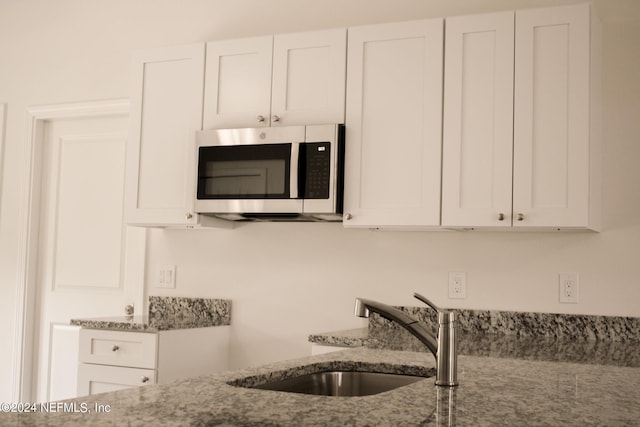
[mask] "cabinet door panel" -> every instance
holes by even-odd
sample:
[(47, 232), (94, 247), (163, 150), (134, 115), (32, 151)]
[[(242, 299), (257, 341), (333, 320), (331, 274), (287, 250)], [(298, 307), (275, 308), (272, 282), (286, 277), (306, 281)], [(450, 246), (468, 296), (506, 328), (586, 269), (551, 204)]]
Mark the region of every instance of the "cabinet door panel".
[[(272, 48), (273, 36), (260, 37), (207, 43), (207, 53), (204, 104), (204, 129), (269, 126), (271, 91)], [(259, 116), (263, 117), (265, 121), (258, 121)]]
[(440, 202), (443, 24), (441, 19), (386, 24), (349, 29), (346, 126), (345, 210), (352, 217), (343, 224), (348, 227), (415, 227), (438, 226), (440, 218)]
[(502, 12), (493, 14), (460, 17), (447, 19), (446, 34), (443, 147), (443, 181), (442, 226), (467, 227), (511, 226), (512, 167), (514, 12)]
[(273, 125), (344, 123), (346, 48), (346, 29), (334, 29), (332, 30), (279, 35), (274, 36), (273, 60), (272, 115), (277, 115), (280, 120), (271, 124)]
[(133, 71), (131, 106), (131, 119), (132, 125), (127, 153), (127, 223), (135, 225), (162, 225), (187, 224), (186, 213), (193, 212), (195, 193), (195, 174), (190, 172), (194, 169), (195, 149), (195, 132), (201, 128), (202, 116), (202, 100), (204, 65), (204, 44), (190, 45), (141, 51), (134, 56), (132, 65)]
[(523, 213), (524, 221), (514, 222), (514, 226), (587, 226), (588, 215), (590, 88), (589, 5), (519, 11), (516, 15), (515, 99), (514, 146), (514, 214)]

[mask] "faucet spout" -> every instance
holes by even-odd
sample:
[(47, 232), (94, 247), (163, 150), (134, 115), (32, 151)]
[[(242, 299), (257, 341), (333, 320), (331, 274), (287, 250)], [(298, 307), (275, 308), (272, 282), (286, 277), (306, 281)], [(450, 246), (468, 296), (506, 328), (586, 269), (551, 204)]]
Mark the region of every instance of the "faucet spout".
[(374, 312), (387, 319), (398, 324), (407, 330), (425, 345), (435, 357), (437, 369), (436, 378), (436, 385), (449, 386), (457, 386), (457, 359), (455, 325), (455, 313), (448, 310), (441, 310), (423, 296), (416, 293), (414, 296), (438, 312), (438, 332), (435, 336), (425, 325), (397, 308), (372, 300), (361, 298), (355, 298), (355, 316), (369, 318), (370, 312)]
[(424, 344), (436, 356), (438, 347), (436, 336), (431, 332), (421, 323), (404, 312), (394, 307), (372, 300), (361, 298), (356, 298), (355, 312), (355, 316), (368, 318), (371, 311), (374, 312), (387, 319), (398, 324), (410, 332)]

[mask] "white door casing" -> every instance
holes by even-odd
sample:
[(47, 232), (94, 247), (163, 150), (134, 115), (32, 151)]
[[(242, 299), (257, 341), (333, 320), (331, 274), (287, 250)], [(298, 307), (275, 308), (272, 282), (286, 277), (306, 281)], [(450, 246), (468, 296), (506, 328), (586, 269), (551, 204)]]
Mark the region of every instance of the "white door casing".
[[(4, 146), (5, 134), (6, 118), (6, 114), (7, 108), (6, 103), (0, 103), (0, 180), (3, 175), (3, 170)], [(1, 213), (2, 189), (2, 185), (0, 185), (0, 215)]]
[[(18, 304), (16, 314), (17, 333), (14, 356), (14, 401), (43, 400), (66, 397), (59, 394), (56, 382), (77, 372), (68, 372), (74, 364), (71, 348), (77, 340), (77, 331), (67, 325), (70, 317), (89, 317), (121, 314), (124, 303), (134, 303), (137, 313), (143, 310), (145, 230), (140, 228), (124, 228), (122, 219), (124, 188), (124, 157), (127, 134), (128, 100), (93, 102), (30, 108), (27, 112), (27, 150), (22, 209), (24, 221), (19, 263)], [(102, 121), (110, 129), (72, 131), (65, 137), (55, 136), (63, 150), (57, 152), (52, 163), (54, 179), (43, 182), (44, 149), (52, 122), (58, 121), (93, 126)], [(94, 176), (88, 176), (86, 156), (99, 158), (101, 164), (93, 163)], [(47, 250), (39, 254), (39, 240), (46, 244)], [(39, 294), (39, 276), (47, 284)], [(40, 183), (53, 186), (55, 191), (43, 187)], [(112, 176), (101, 180), (100, 172)], [(51, 394), (51, 384), (57, 389)], [(99, 206), (105, 202), (112, 207)], [(77, 249), (94, 246), (84, 251)], [(86, 177), (83, 183), (77, 177)], [(102, 282), (92, 279), (99, 276)]]

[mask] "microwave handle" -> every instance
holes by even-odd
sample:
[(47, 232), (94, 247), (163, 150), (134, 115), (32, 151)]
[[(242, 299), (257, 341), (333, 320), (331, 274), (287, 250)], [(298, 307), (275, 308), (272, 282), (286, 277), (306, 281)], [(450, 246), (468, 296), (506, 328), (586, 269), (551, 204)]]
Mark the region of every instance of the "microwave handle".
[(299, 155), (300, 143), (295, 142), (291, 144), (290, 172), (290, 198), (293, 199), (298, 198), (298, 184), (299, 162)]

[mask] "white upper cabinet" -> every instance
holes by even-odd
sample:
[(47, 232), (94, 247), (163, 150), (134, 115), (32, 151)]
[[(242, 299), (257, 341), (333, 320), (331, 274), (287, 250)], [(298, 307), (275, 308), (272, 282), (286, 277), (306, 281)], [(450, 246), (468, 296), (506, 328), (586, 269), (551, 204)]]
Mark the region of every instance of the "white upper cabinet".
[(516, 32), (514, 126), (514, 196), (513, 201), (514, 227), (544, 227), (600, 229), (601, 216), (600, 211), (600, 102), (601, 90), (599, 22), (591, 17), (590, 4), (518, 11), (516, 15)]
[(125, 200), (126, 208), (126, 222), (131, 225), (154, 226), (196, 226), (210, 220), (193, 213), (195, 198), (195, 132), (201, 129), (205, 45), (201, 43), (174, 47), (153, 49), (136, 52), (132, 60), (131, 127), (127, 150), (127, 171)]
[(444, 128), (443, 139), (443, 173), (442, 222), (444, 226), (495, 226), (509, 222), (511, 217), (513, 122), (514, 17), (513, 11), (491, 14), (450, 18), (446, 23)]
[(580, 5), (462, 17), (447, 19), (443, 143), (443, 189), (442, 226), (456, 228), (599, 229), (600, 180), (598, 122), (599, 89), (598, 48), (597, 22), (591, 23), (590, 5)]
[(204, 100), (205, 106), (204, 129), (269, 126), (270, 117), (272, 52), (273, 36), (264, 36), (244, 39), (212, 42), (207, 43), (206, 75)]
[(394, 228), (426, 228), (440, 225), (440, 220), (443, 25), (443, 19), (415, 21), (349, 28), (347, 83), (345, 178), (345, 227)]
[[(274, 36), (271, 111), (271, 124), (293, 125), (304, 124), (343, 124), (345, 119), (346, 45), (347, 41), (346, 28), (321, 31), (278, 35)], [(279, 121), (274, 123), (274, 117), (278, 117)]]
[(214, 42), (207, 43), (204, 129), (309, 124), (344, 123), (346, 47), (346, 29), (333, 29), (329, 30)]

